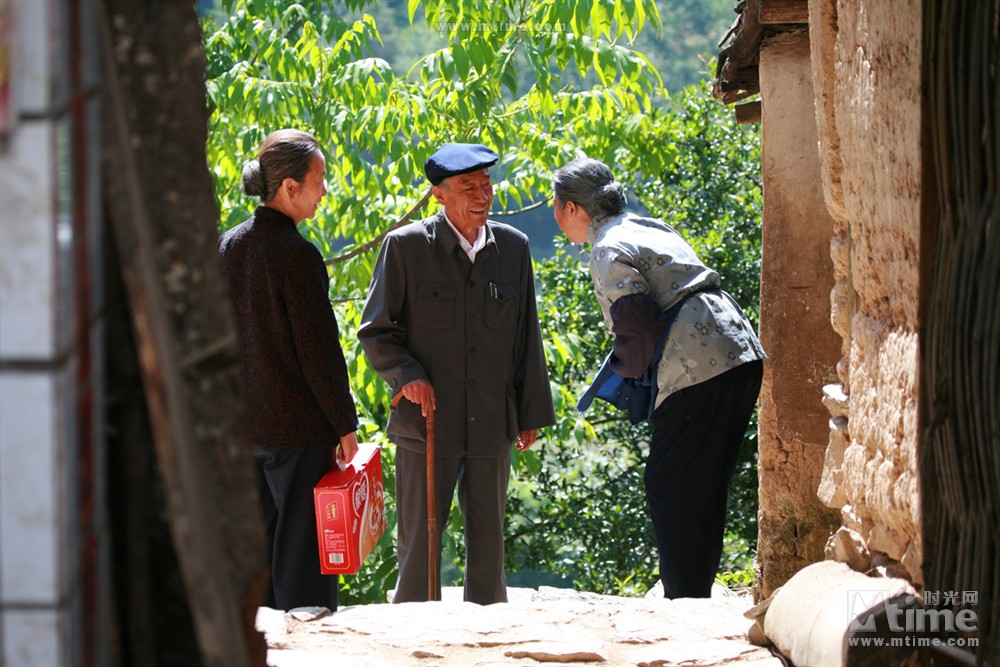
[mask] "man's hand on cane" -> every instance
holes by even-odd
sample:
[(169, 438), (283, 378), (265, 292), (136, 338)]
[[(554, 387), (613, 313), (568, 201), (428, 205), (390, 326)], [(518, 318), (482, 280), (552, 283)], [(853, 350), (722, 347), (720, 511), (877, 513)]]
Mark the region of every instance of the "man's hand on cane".
[(433, 412), (436, 408), (435, 394), (432, 385), (425, 379), (418, 379), (405, 384), (400, 390), (404, 397), (412, 402), (421, 406), (423, 416), (426, 417), (429, 412)]

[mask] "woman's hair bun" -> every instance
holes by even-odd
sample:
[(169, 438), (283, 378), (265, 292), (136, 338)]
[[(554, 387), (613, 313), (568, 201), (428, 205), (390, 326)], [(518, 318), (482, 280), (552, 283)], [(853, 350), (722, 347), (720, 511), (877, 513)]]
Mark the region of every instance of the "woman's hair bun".
[(612, 181), (600, 187), (598, 193), (600, 197), (613, 199), (623, 192), (623, 185), (617, 181)]
[(263, 170), (258, 160), (254, 159), (249, 161), (244, 164), (242, 172), (242, 188), (244, 193), (250, 196), (255, 196), (264, 199), (266, 194), (266, 182), (264, 176)]
[(623, 185), (615, 179), (597, 188), (594, 194), (594, 201), (603, 212), (609, 215), (616, 215), (622, 211), (626, 204)]

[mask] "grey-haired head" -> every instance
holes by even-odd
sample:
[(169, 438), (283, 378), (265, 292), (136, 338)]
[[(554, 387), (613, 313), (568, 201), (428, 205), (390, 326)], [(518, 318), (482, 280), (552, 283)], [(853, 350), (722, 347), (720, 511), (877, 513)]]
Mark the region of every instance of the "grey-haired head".
[(581, 158), (572, 161), (556, 171), (553, 177), (553, 186), (555, 195), (562, 202), (572, 202), (578, 205), (595, 221), (617, 215), (624, 211), (627, 202), (622, 184), (616, 181), (609, 167), (601, 161), (590, 158)]

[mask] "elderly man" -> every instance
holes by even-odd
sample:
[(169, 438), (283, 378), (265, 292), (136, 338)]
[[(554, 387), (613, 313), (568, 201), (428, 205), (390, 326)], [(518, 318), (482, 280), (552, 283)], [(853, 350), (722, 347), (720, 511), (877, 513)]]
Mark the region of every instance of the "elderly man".
[(389, 233), (380, 249), (358, 335), (372, 367), (390, 384), (396, 399), (387, 432), (396, 445), (396, 486), (399, 576), (394, 602), (428, 600), (426, 450), (426, 414), (436, 409), (434, 470), (438, 534), (432, 537), (439, 543), (456, 487), (465, 522), (466, 554), (464, 600), (484, 604), (506, 601), (503, 529), (512, 444), (523, 450), (534, 443), (537, 429), (555, 423), (536, 309), (531, 257), (527, 237), (512, 227), (487, 220), (494, 193), (488, 169), (498, 161), (497, 154), (483, 145), (446, 143), (426, 161), (425, 172), (442, 212)]

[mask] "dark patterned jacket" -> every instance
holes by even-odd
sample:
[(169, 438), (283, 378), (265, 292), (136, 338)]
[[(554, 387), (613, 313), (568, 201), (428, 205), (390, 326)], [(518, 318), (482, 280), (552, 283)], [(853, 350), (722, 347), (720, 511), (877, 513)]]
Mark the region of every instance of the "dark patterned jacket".
[(292, 219), (272, 208), (258, 206), (253, 217), (225, 233), (219, 241), (222, 265), (238, 326), (246, 390), (245, 426), (251, 442), (270, 448), (335, 448), (340, 437), (356, 430), (359, 424), (349, 386), (345, 360), (339, 341), (338, 325), (328, 297), (329, 278), (319, 251), (299, 234)]

